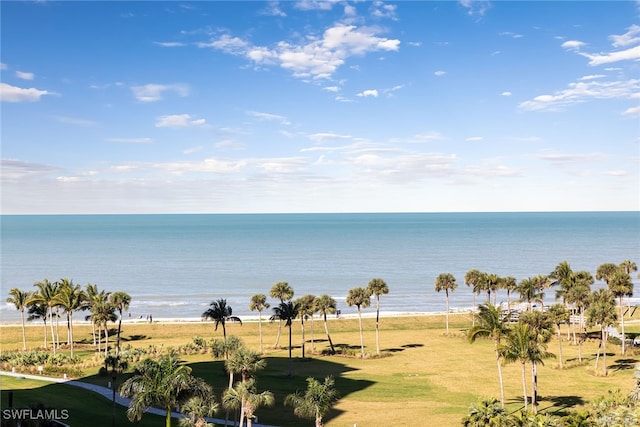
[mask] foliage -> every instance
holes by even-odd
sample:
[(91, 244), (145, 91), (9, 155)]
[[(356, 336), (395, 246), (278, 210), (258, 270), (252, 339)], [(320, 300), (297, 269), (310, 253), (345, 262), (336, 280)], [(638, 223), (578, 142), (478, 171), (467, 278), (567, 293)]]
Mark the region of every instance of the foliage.
[(307, 388), (304, 393), (298, 392), (288, 395), (285, 399), (285, 405), (293, 407), (295, 415), (302, 418), (314, 419), (317, 427), (321, 427), (323, 418), (329, 411), (335, 402), (339, 399), (339, 395), (334, 386), (334, 379), (330, 376), (326, 376), (323, 383), (311, 377), (307, 377)]

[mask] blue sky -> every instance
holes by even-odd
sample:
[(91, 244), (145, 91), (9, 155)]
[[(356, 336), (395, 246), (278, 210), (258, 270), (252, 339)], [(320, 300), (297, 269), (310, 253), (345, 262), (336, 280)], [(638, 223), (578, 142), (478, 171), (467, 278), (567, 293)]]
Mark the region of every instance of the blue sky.
[(639, 210), (640, 204), (640, 2), (376, 1), (318, 1), (278, 2), (1, 2), (2, 213), (158, 213), (474, 211)]

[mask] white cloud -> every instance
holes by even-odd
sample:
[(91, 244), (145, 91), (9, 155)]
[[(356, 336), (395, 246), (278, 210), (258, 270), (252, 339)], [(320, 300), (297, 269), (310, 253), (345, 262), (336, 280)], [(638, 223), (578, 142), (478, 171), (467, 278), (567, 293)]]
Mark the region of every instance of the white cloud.
[(574, 40), (564, 42), (561, 46), (568, 50), (578, 50), (584, 46), (585, 46), (585, 43), (580, 41)]
[(607, 77), (604, 75), (599, 74), (595, 75), (588, 75), (584, 76), (579, 79), (581, 81), (597, 79)]
[(143, 143), (141, 144), (149, 143), (153, 142), (152, 138), (146, 137), (142, 137), (140, 138), (111, 138), (107, 139), (108, 142), (121, 143), (137, 143), (135, 144)]
[(85, 127), (89, 127), (94, 126), (98, 123), (96, 121), (81, 118), (69, 116), (52, 116), (55, 120), (61, 123), (69, 124), (77, 126)]
[(628, 116), (635, 116), (640, 117), (640, 106), (634, 106), (636, 107), (631, 107), (627, 109), (623, 112), (623, 115)]
[(291, 123), (286, 117), (279, 115), (268, 113), (252, 111), (248, 111), (246, 114), (259, 120), (266, 121), (277, 121), (284, 125), (290, 125)]
[(340, 91), (340, 88), (337, 86), (327, 86), (322, 89), (331, 92), (336, 92)]
[(394, 20), (397, 20), (396, 12), (397, 6), (393, 5), (385, 4), (384, 2), (376, 0), (372, 3), (371, 10), (371, 15), (377, 18), (386, 18)]
[(523, 35), (515, 33), (508, 31), (503, 32), (499, 33), (500, 36), (504, 36), (514, 38), (520, 38), (524, 37)]
[(508, 91), (505, 91), (501, 93), (501, 97), (502, 96), (508, 97), (512, 95), (512, 92)]
[(4, 83), (0, 83), (0, 101), (7, 102), (32, 102), (39, 101), (42, 96), (47, 95), (52, 95), (53, 93), (47, 91), (34, 88), (21, 88)]
[(592, 54), (581, 52), (579, 54), (586, 57), (590, 60), (589, 65), (595, 66), (604, 64), (626, 60), (640, 60), (640, 46), (635, 47), (621, 51), (617, 51), (604, 54)]
[(585, 162), (596, 162), (603, 161), (606, 156), (601, 153), (591, 153), (587, 154), (544, 154), (537, 156), (538, 159), (550, 162), (554, 164), (584, 163)]
[(205, 119), (192, 119), (189, 114), (177, 114), (175, 115), (166, 115), (158, 117), (155, 126), (158, 127), (168, 127), (175, 128), (186, 127), (201, 126), (205, 124)]
[(640, 43), (640, 25), (633, 24), (629, 27), (627, 33), (620, 35), (613, 35), (609, 36), (610, 41), (611, 39), (613, 47), (624, 47), (629, 45), (636, 44)]
[(33, 80), (35, 76), (33, 75), (35, 74), (30, 72), (16, 71), (16, 77), (23, 80)]
[(304, 44), (294, 44), (287, 41), (280, 41), (273, 48), (262, 46), (253, 46), (248, 42), (237, 37), (224, 35), (207, 43), (198, 43), (198, 47), (207, 47), (217, 49), (230, 54), (244, 56), (255, 64), (261, 66), (276, 64), (292, 72), (294, 76), (302, 78), (327, 79), (351, 56), (361, 56), (371, 52), (382, 51), (395, 51), (399, 49), (400, 41), (396, 39), (390, 39), (378, 36), (379, 29), (372, 27), (357, 27), (353, 25), (336, 24), (332, 27), (326, 29), (321, 38), (309, 36), (305, 40), (311, 40)]
[(331, 10), (337, 2), (336, 0), (329, 1), (323, 0), (302, 0), (293, 4), (295, 8), (302, 10)]
[(467, 13), (473, 16), (477, 15), (482, 17), (492, 6), (491, 2), (487, 0), (459, 0), (460, 5), (467, 9)]
[(476, 136), (474, 137), (469, 137), (464, 140), (466, 141), (473, 142), (478, 141), (482, 141), (484, 138), (480, 136)]
[(33, 163), (12, 159), (0, 159), (0, 177), (3, 182), (6, 181), (20, 180), (47, 175), (54, 173), (59, 173), (60, 168), (54, 166), (37, 163)]
[(370, 90), (365, 90), (362, 92), (357, 94), (357, 96), (362, 97), (378, 97), (378, 90), (374, 89), (368, 89)]
[(330, 132), (325, 132), (327, 133), (317, 133), (309, 135), (308, 138), (313, 141), (318, 142), (323, 142), (327, 140), (339, 140), (350, 139), (353, 137), (349, 135), (343, 135)]
[(247, 165), (247, 160), (227, 160), (215, 158), (207, 158), (200, 161), (182, 162), (176, 162), (158, 163), (151, 165), (153, 168), (160, 169), (173, 174), (182, 175), (188, 173), (202, 173), (225, 174), (235, 174), (241, 172)]
[(629, 175), (629, 173), (627, 171), (623, 170), (611, 170), (613, 171), (609, 171), (605, 172), (606, 175), (618, 177), (624, 177)]
[(444, 76), (446, 73), (445, 71), (439, 70), (434, 72), (434, 75), (438, 77)]
[(564, 90), (555, 92), (554, 94), (537, 96), (531, 100), (520, 103), (519, 108), (529, 111), (536, 111), (547, 110), (558, 111), (565, 107), (591, 99), (632, 98), (634, 94), (640, 89), (640, 79), (635, 80), (602, 82), (598, 81), (591, 81), (570, 83), (568, 88)]
[(0, 63), (0, 70), (4, 70), (8, 69), (8, 65), (4, 63)]
[(185, 46), (185, 44), (181, 42), (152, 42), (155, 44), (164, 47), (178, 47)]
[(268, 16), (272, 16), (287, 17), (286, 13), (281, 10), (279, 6), (279, 2), (277, 1), (269, 1), (266, 7), (261, 13)]
[(175, 92), (178, 96), (183, 97), (187, 96), (189, 93), (189, 88), (186, 84), (177, 83), (168, 85), (158, 84), (148, 84), (140, 86), (135, 86), (131, 88), (132, 91), (137, 100), (141, 102), (155, 102), (161, 100), (163, 93), (168, 91)]

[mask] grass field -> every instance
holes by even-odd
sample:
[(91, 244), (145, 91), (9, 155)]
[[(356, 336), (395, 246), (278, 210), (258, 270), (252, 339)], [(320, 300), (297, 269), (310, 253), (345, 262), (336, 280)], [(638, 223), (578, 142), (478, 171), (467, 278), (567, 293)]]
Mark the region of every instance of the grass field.
[[(267, 369), (258, 374), (259, 390), (271, 390), (276, 396), (276, 407), (257, 410), (260, 422), (282, 426), (313, 425), (313, 421), (303, 421), (295, 417), (291, 408), (285, 408), (282, 403), (286, 394), (306, 388), (305, 377), (312, 376), (320, 379), (331, 374), (342, 397), (325, 421), (327, 427), (348, 426), (427, 425), (458, 426), (470, 404), (481, 397), (500, 396), (492, 341), (482, 340), (470, 345), (464, 333), (472, 324), (467, 315), (453, 315), (450, 319), (452, 334), (444, 335), (444, 316), (390, 317), (381, 319), (380, 344), (387, 357), (365, 359), (336, 356), (309, 355), (304, 360), (301, 356), (299, 324), (293, 324), (293, 375), (288, 378), (288, 334), (284, 327), (280, 343), (282, 349), (273, 349), (277, 323), (264, 323), (263, 329)], [(621, 358), (619, 346), (607, 345), (610, 372), (607, 377), (593, 375), (593, 369), (597, 340), (588, 340), (583, 347), (583, 355), (589, 362), (584, 365), (577, 364), (578, 349), (563, 337), (563, 356), (569, 368), (559, 370), (557, 360), (549, 359), (539, 370), (540, 411), (561, 415), (613, 390), (629, 391), (634, 383), (632, 376), (635, 364), (640, 362), (640, 352), (633, 350)], [(7, 391), (14, 390), (14, 407), (41, 400), (51, 406), (70, 409), (70, 425), (111, 426), (111, 401), (68, 386), (2, 377), (2, 404), (5, 408)], [(146, 324), (126, 324), (122, 325), (124, 346), (165, 348), (185, 344), (194, 336), (221, 338), (221, 329), (215, 332), (212, 323)], [(214, 361), (209, 354), (183, 355), (195, 375), (205, 378), (220, 393), (227, 384), (228, 379), (221, 361)], [(334, 344), (360, 350), (357, 319), (335, 319), (328, 323)], [(520, 364), (510, 364), (503, 368), (508, 412), (515, 411), (523, 407)], [(247, 346), (257, 350), (259, 341), (257, 322), (246, 322), (242, 325), (227, 324), (227, 333), (241, 337)], [(0, 327), (2, 351), (21, 348), (20, 326)], [(74, 328), (75, 339), (88, 343), (77, 349), (87, 358), (94, 357), (90, 342), (90, 326), (79, 325)], [(375, 353), (374, 319), (364, 319), (366, 352)], [(316, 320), (314, 327), (314, 346), (317, 353), (328, 346), (321, 322)], [(98, 367), (86, 368), (81, 380), (106, 385), (110, 378), (98, 376)], [(42, 327), (27, 327), (29, 348), (42, 345)], [(160, 417), (144, 415), (142, 426), (163, 425)], [(306, 349), (311, 350), (311, 324), (306, 323)], [(125, 408), (118, 407), (118, 425), (127, 425), (124, 416)], [(632, 334), (640, 332), (639, 326), (630, 323), (626, 330)], [(558, 345), (555, 339), (549, 343), (549, 350), (558, 354)], [(531, 379), (528, 368), (528, 388)]]

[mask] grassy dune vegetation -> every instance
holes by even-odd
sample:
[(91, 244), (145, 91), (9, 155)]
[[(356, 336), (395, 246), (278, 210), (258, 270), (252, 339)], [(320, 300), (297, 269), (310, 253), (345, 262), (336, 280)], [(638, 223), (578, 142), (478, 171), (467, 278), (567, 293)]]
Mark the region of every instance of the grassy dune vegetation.
[[(328, 346), (321, 321), (315, 320), (313, 330), (315, 354), (311, 354), (311, 322), (305, 322), (307, 358), (303, 359), (300, 353), (301, 338), (299, 321), (293, 324), (293, 375), (288, 377), (288, 336), (283, 332), (279, 349), (272, 349), (278, 324), (265, 322), (262, 327), (267, 368), (257, 374), (259, 389), (273, 391), (277, 404), (271, 408), (261, 408), (256, 412), (261, 423), (283, 426), (313, 425), (313, 421), (302, 421), (294, 416), (292, 408), (283, 405), (285, 395), (305, 388), (308, 375), (320, 379), (333, 374), (341, 398), (325, 419), (326, 426), (459, 425), (470, 404), (483, 397), (500, 397), (493, 341), (481, 339), (470, 345), (465, 333), (471, 326), (471, 317), (463, 314), (449, 315), (450, 335), (445, 335), (445, 317), (439, 315), (400, 317), (383, 317), (380, 322), (380, 346), (384, 357), (370, 358), (319, 355)], [(560, 415), (583, 406), (612, 390), (620, 389), (625, 395), (635, 384), (632, 376), (636, 362), (640, 362), (640, 351), (630, 348), (625, 356), (620, 356), (620, 346), (607, 345), (609, 372), (607, 377), (595, 375), (593, 369), (597, 346), (597, 332), (594, 328), (594, 334), (583, 346), (584, 364), (577, 363), (578, 349), (563, 335), (564, 369), (559, 369), (556, 359), (548, 359), (539, 369), (540, 412)], [(111, 426), (111, 402), (92, 393), (65, 385), (2, 377), (2, 407), (7, 408), (7, 391), (14, 390), (14, 407), (34, 402), (46, 402), (48, 406), (69, 409), (71, 425)], [(185, 344), (193, 337), (222, 338), (222, 330), (215, 331), (211, 322), (169, 324), (160, 322), (139, 324), (125, 322), (122, 329), (123, 346), (129, 344), (135, 348), (155, 348), (159, 351)], [(78, 365), (84, 374), (77, 379), (106, 386), (110, 378), (98, 374), (99, 366), (88, 362), (100, 360), (91, 344), (91, 326), (78, 324), (75, 328), (76, 352), (86, 363)], [(219, 394), (229, 384), (222, 360), (214, 360), (211, 354), (184, 354), (181, 358), (192, 367), (194, 375), (205, 378)], [(335, 346), (352, 349), (359, 355), (360, 339), (357, 318), (331, 319), (328, 326)], [(523, 407), (520, 365), (515, 363), (503, 367), (507, 412), (513, 412)], [(243, 325), (227, 323), (227, 334), (239, 336), (248, 347), (257, 350), (259, 346), (258, 323), (246, 321)], [(21, 326), (4, 326), (0, 328), (2, 352), (22, 349)], [(363, 322), (367, 354), (375, 354), (375, 319), (365, 318)], [(27, 346), (32, 349), (42, 345), (42, 326), (32, 325), (27, 328)], [(140, 426), (163, 425), (163, 418), (146, 414)], [(127, 425), (124, 407), (117, 407), (117, 425)], [(632, 336), (640, 332), (640, 327), (630, 320), (626, 331)], [(549, 351), (558, 354), (557, 339), (549, 342)], [(527, 380), (530, 387), (530, 369), (527, 369)]]

